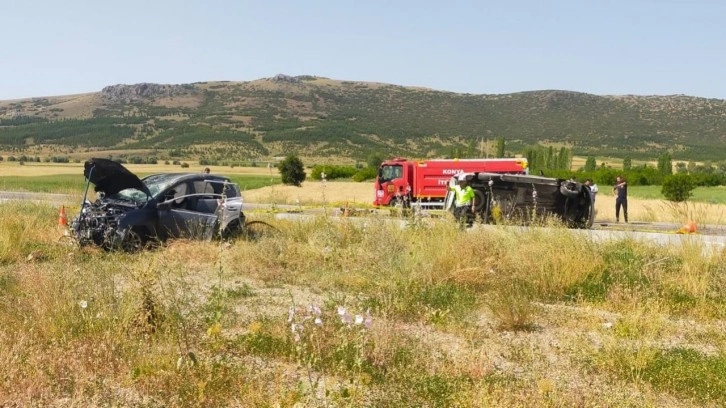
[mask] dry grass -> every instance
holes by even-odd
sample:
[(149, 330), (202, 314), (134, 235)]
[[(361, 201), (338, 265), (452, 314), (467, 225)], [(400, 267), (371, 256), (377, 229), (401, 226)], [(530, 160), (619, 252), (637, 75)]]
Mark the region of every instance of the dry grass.
[[(700, 203), (676, 204), (661, 200), (645, 200), (628, 198), (628, 213), (630, 222), (664, 222), (680, 224), (692, 219), (699, 225), (721, 225), (726, 223), (726, 206), (719, 204)], [(596, 222), (615, 222), (615, 197), (604, 194), (599, 194), (596, 200)], [(621, 209), (621, 222), (624, 221)]]
[(629, 241), (593, 243), (565, 229), (530, 230), (496, 227), (462, 232), (449, 220), (423, 220), (406, 228), (369, 217), (363, 222), (325, 217), (299, 222), (270, 220), (283, 232), (278, 235), (226, 243), (177, 240), (149, 253), (121, 254), (69, 247), (59, 242), (53, 207), (0, 204), (0, 274), (0, 406), (469, 406), (662, 406), (723, 405), (726, 393), (725, 334), (726, 252), (708, 255), (696, 244), (670, 248)]
[(338, 181), (332, 182), (306, 181), (299, 187), (283, 185), (276, 185), (243, 192), (243, 196), (246, 202), (257, 203), (283, 204), (296, 205), (326, 204), (334, 206), (348, 204), (352, 206), (367, 206), (372, 204), (375, 195), (373, 182), (348, 182)]

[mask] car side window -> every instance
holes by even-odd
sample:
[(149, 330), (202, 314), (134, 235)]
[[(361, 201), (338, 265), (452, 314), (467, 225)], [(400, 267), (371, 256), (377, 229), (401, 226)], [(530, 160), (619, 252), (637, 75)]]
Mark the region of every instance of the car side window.
[(198, 180), (200, 181), (195, 181), (193, 182), (194, 192), (196, 194), (206, 194), (213, 195), (215, 192), (213, 187), (211, 183), (208, 182), (203, 180)]
[(186, 183), (182, 183), (177, 185), (173, 187), (174, 193), (174, 204), (175, 206), (179, 206), (183, 203), (185, 199), (183, 196), (187, 195), (187, 187)]

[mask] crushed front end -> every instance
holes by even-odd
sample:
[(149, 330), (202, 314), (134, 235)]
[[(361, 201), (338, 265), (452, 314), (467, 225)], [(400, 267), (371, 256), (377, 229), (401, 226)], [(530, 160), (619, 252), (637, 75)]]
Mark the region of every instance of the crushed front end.
[(125, 216), (127, 212), (138, 209), (140, 205), (119, 200), (105, 199), (102, 198), (93, 203), (86, 201), (81, 210), (80, 215), (71, 222), (71, 228), (75, 237), (81, 246), (93, 244), (106, 249), (111, 249), (120, 247), (122, 243), (126, 241), (128, 232), (128, 228), (122, 227), (122, 220)]

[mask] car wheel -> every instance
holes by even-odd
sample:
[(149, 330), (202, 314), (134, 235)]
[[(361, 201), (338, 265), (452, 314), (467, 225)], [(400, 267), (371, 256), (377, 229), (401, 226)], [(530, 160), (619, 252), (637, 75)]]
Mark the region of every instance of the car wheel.
[(245, 225), (243, 234), (245, 238), (251, 240), (256, 240), (268, 236), (274, 236), (280, 232), (277, 228), (265, 222), (261, 221), (248, 221)]
[(221, 231), (221, 238), (224, 240), (233, 239), (238, 237), (243, 233), (243, 228), (239, 221), (236, 220), (229, 223), (225, 229)]
[(127, 232), (124, 239), (121, 243), (121, 249), (125, 252), (137, 252), (145, 248), (147, 240), (146, 235), (143, 231), (134, 228), (130, 228)]
[(579, 196), (581, 192), (577, 189), (577, 185), (573, 182), (563, 182), (560, 187), (560, 193), (566, 197), (569, 198), (575, 198)]

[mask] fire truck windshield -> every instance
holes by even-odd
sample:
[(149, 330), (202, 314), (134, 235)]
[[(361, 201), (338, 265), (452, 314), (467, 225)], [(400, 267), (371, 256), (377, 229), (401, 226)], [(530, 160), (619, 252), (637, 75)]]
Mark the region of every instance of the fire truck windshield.
[(379, 175), (380, 182), (383, 182), (399, 178), (401, 178), (403, 174), (403, 169), (401, 165), (383, 165), (380, 170)]

